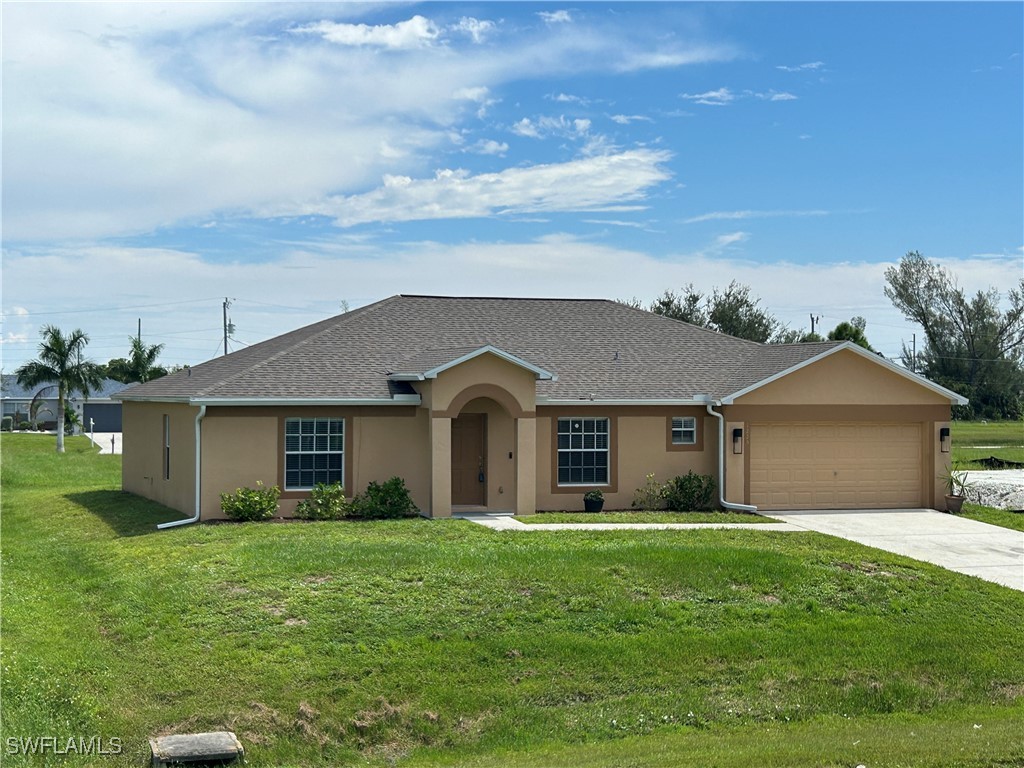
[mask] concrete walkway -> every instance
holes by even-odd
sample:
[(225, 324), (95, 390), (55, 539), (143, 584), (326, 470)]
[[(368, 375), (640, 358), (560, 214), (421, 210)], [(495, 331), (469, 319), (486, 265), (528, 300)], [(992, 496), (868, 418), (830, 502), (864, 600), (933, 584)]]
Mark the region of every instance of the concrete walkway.
[(493, 530), (506, 531), (553, 531), (576, 530), (601, 531), (618, 530), (683, 530), (706, 529), (741, 529), (767, 531), (783, 531), (792, 532), (801, 531), (800, 527), (785, 523), (759, 523), (752, 524), (730, 523), (580, 523), (526, 524), (511, 516), (485, 513), (467, 512), (452, 514), (456, 518), (468, 520)]
[(932, 510), (918, 509), (914, 510), (830, 510), (771, 512), (772, 517), (804, 529), (835, 536), (880, 549), (938, 565), (949, 570), (974, 576), (1015, 589), (1024, 591), (1024, 533)]
[(88, 437), (100, 448), (100, 454), (122, 454), (122, 433), (103, 433), (97, 432), (93, 434), (83, 433)]

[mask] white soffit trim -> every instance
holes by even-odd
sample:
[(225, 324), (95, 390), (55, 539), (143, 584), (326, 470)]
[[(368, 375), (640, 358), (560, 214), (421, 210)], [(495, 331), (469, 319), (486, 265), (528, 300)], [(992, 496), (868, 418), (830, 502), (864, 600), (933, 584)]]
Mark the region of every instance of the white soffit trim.
[(671, 406), (703, 406), (710, 401), (702, 399), (683, 398), (619, 399), (603, 399), (583, 397), (577, 399), (563, 398), (547, 398), (539, 396), (536, 400), (536, 406), (646, 406), (654, 405)]
[(725, 405), (734, 404), (735, 400), (762, 387), (841, 351), (848, 350), (884, 367), (913, 382), (947, 398), (955, 405), (968, 405), (968, 399), (925, 378), (896, 365), (887, 359), (869, 351), (847, 340), (842, 344), (801, 362), (747, 387), (722, 398), (721, 403)]
[(406, 373), (398, 372), (390, 374), (389, 378), (396, 381), (412, 381), (430, 379), (435, 379), (442, 372), (487, 353), (492, 354), (517, 366), (532, 372), (540, 380), (558, 381), (557, 375), (530, 363), (512, 354), (491, 345), (487, 345), (421, 373)]
[(187, 400), (189, 405), (225, 406), (387, 406), (420, 405), (421, 399), (419, 395), (397, 395), (385, 398), (299, 398), (252, 397), (248, 398), (217, 398), (195, 397)]

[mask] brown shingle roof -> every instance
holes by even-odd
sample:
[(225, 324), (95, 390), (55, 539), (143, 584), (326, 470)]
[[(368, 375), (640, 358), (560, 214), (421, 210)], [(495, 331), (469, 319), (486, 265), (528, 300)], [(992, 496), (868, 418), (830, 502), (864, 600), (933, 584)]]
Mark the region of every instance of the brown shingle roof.
[(537, 381), (538, 398), (573, 400), (592, 397), (601, 400), (687, 399), (701, 392), (720, 398), (830, 349), (838, 344), (764, 345), (742, 340), (606, 300), (570, 299), (465, 298), (400, 295), (283, 335), (124, 392), (124, 399), (171, 398), (388, 398), (397, 388), (387, 375), (411, 366), (425, 371), (489, 344), (556, 375), (557, 381)]

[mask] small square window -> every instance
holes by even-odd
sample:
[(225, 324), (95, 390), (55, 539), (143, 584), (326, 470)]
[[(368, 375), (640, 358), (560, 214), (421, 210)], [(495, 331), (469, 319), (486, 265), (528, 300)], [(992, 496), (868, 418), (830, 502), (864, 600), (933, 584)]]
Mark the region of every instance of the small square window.
[(697, 437), (696, 432), (696, 417), (674, 417), (672, 420), (672, 443), (675, 445), (692, 445), (696, 444)]

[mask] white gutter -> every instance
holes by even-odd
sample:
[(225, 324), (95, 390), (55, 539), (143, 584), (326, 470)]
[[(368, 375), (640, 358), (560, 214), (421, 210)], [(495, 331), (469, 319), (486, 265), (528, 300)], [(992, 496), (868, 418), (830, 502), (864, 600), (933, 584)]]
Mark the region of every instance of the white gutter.
[(748, 505), (729, 502), (725, 500), (724, 472), (725, 436), (724, 416), (713, 410), (713, 402), (706, 401), (705, 405), (708, 413), (718, 419), (718, 470), (719, 504), (726, 509), (747, 512), (757, 512), (757, 507)]
[(620, 399), (600, 399), (582, 396), (576, 399), (566, 398), (549, 398), (539, 395), (536, 399), (536, 406), (592, 406), (596, 407), (611, 406), (704, 406), (707, 401), (702, 399), (670, 398)]
[(194, 517), (160, 524), (156, 527), (160, 530), (194, 523), (199, 521), (201, 509), (201, 422), (206, 412), (206, 405), (201, 405), (195, 420), (195, 512)]

